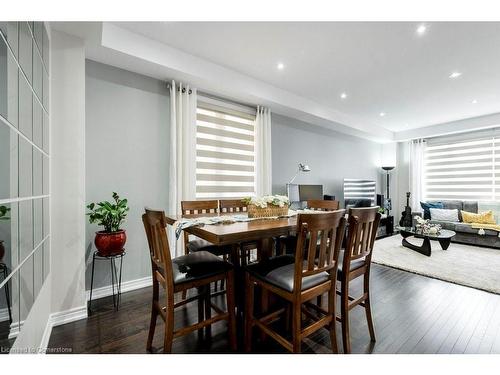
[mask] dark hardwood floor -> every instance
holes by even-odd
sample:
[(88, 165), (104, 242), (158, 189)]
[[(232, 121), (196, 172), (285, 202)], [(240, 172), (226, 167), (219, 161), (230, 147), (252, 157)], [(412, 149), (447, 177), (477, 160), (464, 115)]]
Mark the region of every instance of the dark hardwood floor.
[[(371, 282), (373, 311), (377, 342), (371, 344), (363, 308), (355, 308), (351, 314), (352, 353), (500, 353), (500, 296), (402, 271), (374, 264), (372, 268)], [(145, 353), (145, 348), (150, 316), (151, 287), (123, 294), (120, 310), (114, 312), (111, 298), (104, 298), (93, 303), (94, 313), (87, 319), (56, 327), (52, 331), (49, 348), (71, 348), (72, 353)], [(198, 335), (194, 333), (174, 340), (173, 353), (227, 353), (226, 323), (220, 322), (213, 326), (211, 339), (198, 340)], [(306, 353), (331, 353), (329, 336), (327, 330), (320, 330), (305, 340), (302, 349)], [(176, 324), (193, 324), (197, 318), (196, 304), (179, 310), (176, 315)], [(283, 348), (269, 339), (263, 342), (256, 341), (253, 346), (255, 353), (286, 353)], [(159, 318), (153, 345), (161, 352), (163, 322)], [(340, 327), (338, 323), (338, 340), (341, 345)], [(358, 283), (354, 286), (359, 289), (362, 284)]]

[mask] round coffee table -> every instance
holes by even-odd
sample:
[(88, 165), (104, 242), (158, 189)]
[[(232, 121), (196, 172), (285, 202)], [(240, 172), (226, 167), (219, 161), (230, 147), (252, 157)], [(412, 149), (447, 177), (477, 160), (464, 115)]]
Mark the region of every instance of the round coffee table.
[[(430, 240), (436, 240), (440, 243), (442, 250), (447, 250), (450, 244), (451, 240), (456, 234), (454, 231), (442, 229), (438, 234), (423, 234), (417, 231), (413, 228), (404, 228), (400, 227), (399, 229), (400, 233), (403, 238), (402, 243), (403, 246), (427, 256), (431, 256), (431, 249)], [(421, 246), (414, 245), (407, 240), (407, 238), (412, 236), (416, 238), (421, 238), (424, 240)]]

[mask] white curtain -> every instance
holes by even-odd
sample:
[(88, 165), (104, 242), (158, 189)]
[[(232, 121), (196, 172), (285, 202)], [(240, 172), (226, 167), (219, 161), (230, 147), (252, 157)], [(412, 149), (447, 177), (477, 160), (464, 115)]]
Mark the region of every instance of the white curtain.
[[(181, 208), (180, 204), (182, 200), (196, 200), (196, 116), (197, 96), (196, 89), (182, 83), (178, 83), (172, 81), (170, 87), (170, 153), (168, 213), (181, 215)], [(175, 236), (172, 228), (169, 229), (169, 239), (172, 255), (179, 256), (184, 254), (182, 240), (183, 236), (180, 237), (179, 241), (175, 241)]]
[(271, 113), (270, 109), (258, 106), (257, 111), (255, 127), (255, 138), (256, 164), (256, 196), (270, 195), (272, 192), (272, 166), (271, 143)]
[(409, 181), (411, 196), (411, 205), (412, 211), (420, 211), (421, 209), (420, 203), (424, 198), (425, 176), (424, 171), (425, 155), (426, 141), (422, 139), (410, 141), (409, 150), (409, 161), (410, 166)]

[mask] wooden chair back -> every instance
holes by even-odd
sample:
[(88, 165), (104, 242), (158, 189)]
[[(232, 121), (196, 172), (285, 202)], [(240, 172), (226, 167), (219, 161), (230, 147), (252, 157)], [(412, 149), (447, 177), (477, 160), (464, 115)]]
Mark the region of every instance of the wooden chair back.
[(244, 202), (240, 199), (222, 199), (224, 200), (219, 200), (219, 212), (222, 213), (231, 213), (246, 212), (247, 210), (247, 204), (243, 203)]
[[(192, 216), (209, 213), (218, 213), (219, 207), (218, 200), (201, 200), (197, 201), (181, 201), (181, 209), (182, 215), (187, 217)], [(189, 240), (189, 234), (185, 231), (183, 231), (184, 239), (185, 252), (187, 255), (188, 251), (187, 247)]]
[(181, 201), (181, 207), (182, 215), (188, 216), (189, 215), (198, 215), (208, 213), (218, 213), (219, 203), (218, 205), (218, 200), (201, 200), (197, 201)]
[(331, 278), (335, 280), (340, 249), (343, 241), (345, 230), (346, 221), (345, 216), (345, 210), (339, 210), (322, 214), (299, 214), (297, 221), (297, 244), (295, 258), (294, 292), (300, 293), (302, 284), (302, 278), (320, 273), (325, 271), (330, 272)]
[(172, 262), (166, 227), (165, 215), (163, 211), (147, 209), (147, 207), (142, 217), (149, 248), (151, 261), (153, 279), (156, 280), (166, 288), (173, 291), (173, 277)]
[[(379, 206), (374, 207), (360, 208), (351, 208), (349, 212), (349, 220), (348, 239), (344, 256), (344, 266), (348, 260), (347, 266), (351, 260), (362, 258), (366, 258), (370, 259), (374, 244), (381, 216), (378, 212)], [(346, 270), (350, 268), (342, 268)]]
[(307, 208), (314, 210), (327, 211), (334, 211), (339, 209), (339, 201), (331, 200), (307, 200)]

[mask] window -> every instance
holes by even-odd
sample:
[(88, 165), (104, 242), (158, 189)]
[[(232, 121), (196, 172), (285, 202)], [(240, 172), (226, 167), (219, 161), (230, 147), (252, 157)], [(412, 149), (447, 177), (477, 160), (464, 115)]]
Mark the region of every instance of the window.
[(237, 198), (255, 195), (256, 188), (255, 183), (255, 109), (199, 96), (197, 108), (196, 155), (196, 199)]
[(444, 138), (428, 139), (425, 155), (425, 199), (433, 200), (444, 199), (476, 200), (481, 201), (494, 201), (500, 199), (500, 134), (495, 129), (458, 136)]

